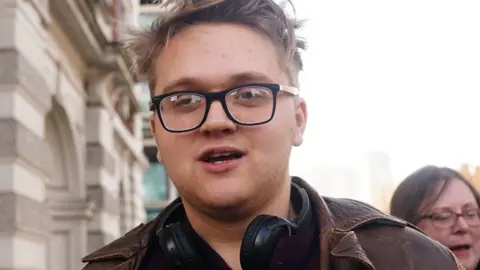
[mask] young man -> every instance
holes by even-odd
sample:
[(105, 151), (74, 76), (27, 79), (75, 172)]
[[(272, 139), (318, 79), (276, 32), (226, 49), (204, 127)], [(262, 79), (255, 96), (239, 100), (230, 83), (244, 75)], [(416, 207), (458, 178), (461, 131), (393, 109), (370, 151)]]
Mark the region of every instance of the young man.
[(349, 200), (322, 198), (301, 179), (289, 176), (289, 159), (292, 146), (301, 145), (307, 118), (306, 102), (298, 96), (298, 75), (303, 66), (298, 49), (303, 46), (293, 33), (296, 23), (288, 19), (282, 9), (273, 0), (212, 0), (188, 1), (169, 1), (171, 11), (166, 18), (161, 18), (148, 30), (137, 34), (128, 46), (139, 72), (148, 77), (152, 96), (152, 111), (151, 124), (158, 150), (158, 158), (165, 166), (180, 195), (157, 219), (137, 228), (111, 244), (84, 258), (85, 270), (108, 269), (155, 269), (162, 270), (185, 269), (242, 269), (246, 270), (269, 269), (398, 269), (447, 270), (459, 269), (453, 255), (445, 248), (402, 221), (384, 214), (367, 205)]

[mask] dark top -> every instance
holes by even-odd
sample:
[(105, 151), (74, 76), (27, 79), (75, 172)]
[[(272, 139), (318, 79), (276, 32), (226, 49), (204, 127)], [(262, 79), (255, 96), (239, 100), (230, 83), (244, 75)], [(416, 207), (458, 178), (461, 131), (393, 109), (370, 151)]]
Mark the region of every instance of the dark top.
[[(318, 234), (313, 228), (292, 236), (281, 239), (274, 253), (268, 270), (289, 270), (296, 269), (301, 270), (317, 270), (320, 268), (319, 261), (319, 247)], [(231, 269), (225, 262), (204, 240), (198, 242), (197, 249), (204, 261), (206, 269), (227, 270)], [(161, 269), (176, 270), (169, 267), (159, 246), (160, 245), (150, 246), (150, 250), (141, 265), (140, 269), (145, 270), (156, 270)]]

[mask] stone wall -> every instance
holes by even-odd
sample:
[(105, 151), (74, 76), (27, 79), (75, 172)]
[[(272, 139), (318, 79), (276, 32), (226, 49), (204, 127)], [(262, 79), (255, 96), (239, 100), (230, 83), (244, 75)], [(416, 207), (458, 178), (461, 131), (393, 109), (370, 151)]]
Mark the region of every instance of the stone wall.
[[(142, 203), (141, 175), (148, 163), (143, 155), (140, 135), (125, 126), (126, 121), (119, 116), (107, 95), (117, 89), (127, 101), (133, 115), (136, 106), (131, 75), (122, 66), (123, 58), (114, 47), (103, 47), (107, 38), (95, 26), (98, 21), (91, 9), (100, 7), (86, 5), (87, 1), (64, 0), (60, 1), (34, 1), (0, 0), (0, 109), (0, 251), (0, 269), (23, 269), (76, 270), (82, 268), (81, 257), (108, 243), (145, 219)], [(133, 117), (133, 126), (137, 126), (137, 118)], [(108, 31), (108, 24), (103, 26), (103, 31)]]

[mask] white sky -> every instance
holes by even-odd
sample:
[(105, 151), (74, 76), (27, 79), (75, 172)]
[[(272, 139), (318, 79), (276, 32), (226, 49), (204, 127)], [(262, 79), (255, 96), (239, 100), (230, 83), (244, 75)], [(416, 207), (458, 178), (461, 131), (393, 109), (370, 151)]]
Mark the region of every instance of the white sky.
[[(476, 0), (405, 0), (401, 1), (381, 0), (295, 0), (298, 16), (309, 19), (302, 34), (309, 41), (309, 51), (303, 55), (306, 66), (301, 78), (301, 91), (309, 106), (309, 120), (304, 144), (295, 150), (292, 159), (292, 174), (298, 173), (323, 163), (344, 163), (357, 155), (370, 150), (385, 150), (391, 155), (394, 174), (394, 178), (398, 181), (412, 171), (428, 163), (458, 167), (461, 162), (480, 163), (480, 31), (480, 1)], [(321, 190), (321, 182), (312, 184)]]

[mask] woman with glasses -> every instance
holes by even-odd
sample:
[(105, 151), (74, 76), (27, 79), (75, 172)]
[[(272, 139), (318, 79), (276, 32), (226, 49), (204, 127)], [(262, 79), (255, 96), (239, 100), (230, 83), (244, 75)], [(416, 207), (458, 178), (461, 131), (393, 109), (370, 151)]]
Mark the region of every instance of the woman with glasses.
[(480, 196), (476, 189), (457, 171), (444, 167), (426, 166), (409, 175), (396, 189), (391, 200), (390, 211), (392, 215), (399, 217), (417, 226), (432, 238), (446, 246), (452, 251), (467, 270), (473, 270), (480, 269), (480, 217), (479, 213)]

